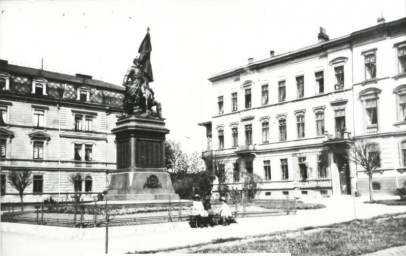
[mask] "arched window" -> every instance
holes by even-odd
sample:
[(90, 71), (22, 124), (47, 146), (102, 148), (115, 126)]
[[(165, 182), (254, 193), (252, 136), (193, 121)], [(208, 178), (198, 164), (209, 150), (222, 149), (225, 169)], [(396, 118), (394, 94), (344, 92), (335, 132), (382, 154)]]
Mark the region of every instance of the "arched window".
[(85, 192), (91, 192), (92, 190), (92, 178), (91, 176), (87, 176), (85, 179)]

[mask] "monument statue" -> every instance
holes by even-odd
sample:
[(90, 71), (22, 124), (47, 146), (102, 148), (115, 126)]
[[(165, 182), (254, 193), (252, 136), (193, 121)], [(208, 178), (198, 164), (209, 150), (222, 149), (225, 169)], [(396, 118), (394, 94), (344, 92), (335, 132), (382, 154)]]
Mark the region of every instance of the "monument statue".
[[(165, 136), (170, 132), (165, 126), (165, 121), (161, 116), (161, 106), (159, 102), (155, 100), (153, 90), (149, 87), (149, 83), (153, 81), (152, 69), (150, 59), (151, 46), (149, 30), (139, 49), (140, 56), (135, 58), (132, 65), (127, 71), (122, 82), (126, 89), (123, 103), (123, 108), (124, 116), (116, 121), (116, 127), (112, 129), (112, 133), (116, 135), (117, 158), (117, 169), (111, 172), (111, 179), (106, 197), (107, 201), (144, 201), (153, 200), (158, 201), (179, 200), (179, 196), (175, 192), (169, 175), (166, 171), (165, 164)], [(155, 106), (156, 110), (151, 109)]]
[[(150, 53), (152, 49), (149, 32), (149, 27), (147, 34), (140, 46), (138, 51), (141, 55), (133, 59), (133, 64), (127, 71), (123, 80), (123, 84), (126, 88), (125, 96), (123, 102), (123, 114), (126, 116), (136, 115), (153, 116), (157, 116), (161, 119), (161, 104), (155, 99), (153, 90), (149, 87), (149, 83), (153, 81), (152, 69), (150, 59)], [(153, 106), (157, 107), (155, 111), (151, 110)]]

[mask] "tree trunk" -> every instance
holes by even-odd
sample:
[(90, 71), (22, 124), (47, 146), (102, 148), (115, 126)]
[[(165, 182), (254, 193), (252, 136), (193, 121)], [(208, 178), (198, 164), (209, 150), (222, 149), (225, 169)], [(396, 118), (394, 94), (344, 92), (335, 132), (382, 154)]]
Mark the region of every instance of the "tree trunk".
[(372, 172), (370, 172), (369, 177), (369, 188), (370, 198), (370, 202), (374, 201), (373, 200), (373, 189), (372, 185), (373, 181)]
[(22, 213), (24, 209), (23, 204), (23, 193), (21, 192), (18, 194), (20, 195), (21, 207), (21, 208)]

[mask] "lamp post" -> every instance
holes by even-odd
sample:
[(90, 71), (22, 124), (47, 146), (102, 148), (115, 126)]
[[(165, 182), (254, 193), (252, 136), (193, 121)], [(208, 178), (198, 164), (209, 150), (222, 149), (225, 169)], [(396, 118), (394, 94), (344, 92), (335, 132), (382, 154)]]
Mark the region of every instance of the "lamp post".
[(105, 254), (108, 254), (108, 231), (109, 221), (108, 210), (107, 197), (108, 191), (106, 190), (102, 192), (104, 193), (103, 194), (105, 198), (104, 197), (105, 201), (105, 207), (106, 223), (106, 227), (105, 244)]

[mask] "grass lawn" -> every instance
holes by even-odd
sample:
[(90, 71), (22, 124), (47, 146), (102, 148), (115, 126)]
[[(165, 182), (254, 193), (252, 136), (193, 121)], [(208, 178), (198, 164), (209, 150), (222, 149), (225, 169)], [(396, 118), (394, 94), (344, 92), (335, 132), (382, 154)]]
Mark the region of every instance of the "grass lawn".
[[(296, 205), (296, 209), (299, 210), (309, 210), (325, 208), (326, 206), (322, 204), (309, 203), (297, 202)], [(263, 208), (269, 209), (273, 209), (278, 208), (274, 206), (276, 205), (271, 205), (265, 202), (266, 203), (261, 202), (257, 202), (253, 204)], [(283, 206), (285, 205), (281, 204), (282, 207), (285, 207)]]
[(402, 200), (398, 199), (399, 200), (378, 200), (370, 202), (364, 202), (367, 203), (384, 204), (387, 205), (406, 205), (406, 200)]
[(294, 255), (360, 255), (388, 248), (399, 246), (406, 245), (406, 214), (400, 215), (387, 215), (365, 220), (357, 220), (349, 222), (330, 225), (322, 227), (310, 231), (296, 232), (287, 232), (276, 234), (268, 239), (263, 239), (244, 243), (243, 239), (238, 245), (230, 246), (223, 244), (216, 247), (199, 250), (198, 253), (253, 253), (257, 252), (278, 253), (290, 253)]

